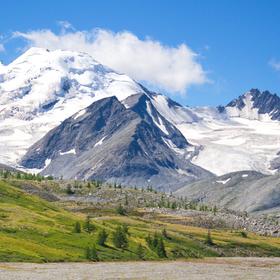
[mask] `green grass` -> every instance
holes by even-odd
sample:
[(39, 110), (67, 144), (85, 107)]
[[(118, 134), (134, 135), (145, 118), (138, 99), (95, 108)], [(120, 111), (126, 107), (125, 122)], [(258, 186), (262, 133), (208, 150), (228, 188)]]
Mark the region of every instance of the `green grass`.
[[(162, 231), (165, 227), (169, 237), (163, 240), (166, 247), (168, 258), (210, 257), (223, 255), (228, 256), (236, 255), (245, 256), (255, 255), (260, 256), (280, 256), (280, 238), (262, 237), (249, 233), (247, 238), (243, 238), (240, 233), (223, 230), (212, 230), (212, 238), (215, 244), (214, 246), (207, 246), (204, 241), (207, 234), (206, 229), (175, 224), (157, 219), (151, 220), (143, 218), (139, 215), (119, 216), (114, 214), (110, 211), (99, 216), (100, 213), (93, 213), (92, 222), (95, 226), (95, 230), (90, 234), (83, 231), (79, 233), (73, 233), (74, 225), (78, 220), (82, 224), (85, 220), (86, 214), (67, 211), (57, 204), (46, 201), (38, 197), (30, 195), (6, 182), (0, 180), (0, 261), (39, 262), (86, 261), (85, 254), (86, 247), (95, 245), (97, 236), (99, 230), (104, 229), (110, 234), (106, 247), (96, 246), (100, 261), (121, 260), (139, 260), (135, 250), (140, 242), (145, 248), (145, 260), (155, 260), (159, 259), (155, 252), (148, 248), (145, 239), (149, 234)], [(117, 226), (125, 224), (129, 226), (129, 247), (125, 251), (114, 247), (111, 238), (113, 232)]]

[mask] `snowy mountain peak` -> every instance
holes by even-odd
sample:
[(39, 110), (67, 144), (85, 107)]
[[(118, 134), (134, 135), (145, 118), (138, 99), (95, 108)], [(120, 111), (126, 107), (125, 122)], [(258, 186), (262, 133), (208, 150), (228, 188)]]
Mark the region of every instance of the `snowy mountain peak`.
[(132, 79), (126, 75), (117, 73), (93, 59), (90, 55), (78, 52), (59, 50), (50, 51), (46, 49), (38, 48), (31, 48), (8, 65), (1, 67), (0, 76), (0, 130), (1, 136), (0, 149), (3, 153), (4, 158), (3, 162), (9, 163), (13, 162), (20, 157), (28, 146), (36, 141), (53, 128), (68, 117), (88, 106), (94, 102), (100, 99), (112, 96), (116, 96), (120, 102), (125, 100), (128, 96), (144, 92), (141, 86)]
[(83, 108), (90, 104), (93, 100), (115, 95), (118, 99), (123, 100), (128, 96), (142, 91), (141, 87), (128, 76), (119, 74), (97, 62), (88, 54), (76, 52), (59, 50), (51, 51), (39, 48), (31, 48), (10, 64), (4, 67), (4, 71), (2, 71), (0, 82), (0, 91), (1, 95), (0, 106), (0, 120), (9, 117), (14, 117), (22, 119), (32, 119), (39, 114), (43, 114), (47, 111), (53, 108), (65, 107), (64, 104), (74, 98), (78, 102), (74, 105)]
[(226, 105), (222, 111), (225, 111), (229, 117), (239, 117), (254, 120), (266, 121), (273, 120), (280, 120), (280, 97), (267, 91), (262, 92), (257, 89), (251, 89), (251, 90), (240, 96), (232, 101)]

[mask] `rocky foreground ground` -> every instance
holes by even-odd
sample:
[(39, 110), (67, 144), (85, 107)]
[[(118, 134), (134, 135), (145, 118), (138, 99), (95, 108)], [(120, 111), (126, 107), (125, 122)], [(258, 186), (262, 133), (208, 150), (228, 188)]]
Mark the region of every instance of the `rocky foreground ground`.
[(24, 279), (49, 280), (56, 279), (79, 280), (94, 279), (99, 280), (133, 279), (172, 280), (179, 279), (192, 279), (196, 280), (205, 279), (224, 279), (222, 280), (230, 279), (259, 280), (280, 279), (280, 258), (209, 258), (209, 259), (167, 262), (131, 262), (77, 263), (55, 263), (41, 264), (19, 263), (0, 263), (0, 279), (19, 280)]

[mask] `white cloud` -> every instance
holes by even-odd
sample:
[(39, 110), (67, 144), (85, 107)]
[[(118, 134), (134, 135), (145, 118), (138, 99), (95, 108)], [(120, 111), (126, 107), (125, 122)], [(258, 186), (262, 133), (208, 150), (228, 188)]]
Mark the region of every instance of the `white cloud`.
[(0, 52), (4, 52), (5, 50), (5, 48), (3, 44), (0, 44)]
[(207, 82), (206, 74), (201, 65), (197, 60), (198, 55), (189, 48), (186, 44), (182, 44), (176, 47), (167, 46), (157, 41), (147, 38), (142, 40), (130, 32), (125, 31), (116, 33), (107, 30), (99, 29), (95, 29), (91, 31), (85, 31), (65, 30), (73, 27), (67, 22), (61, 22), (63, 29), (60, 34), (56, 34), (50, 30), (37, 30), (25, 33), (19, 32), (14, 33), (14, 36), (23, 38), (27, 40), (29, 46), (43, 47), (50, 49), (60, 49), (80, 51), (86, 52), (93, 56), (96, 60), (118, 71), (126, 74), (139, 81), (145, 81), (158, 88), (174, 92), (184, 93), (189, 86), (195, 84), (202, 84)]
[(71, 23), (70, 23), (67, 21), (58, 21), (58, 25), (61, 26), (62, 30), (62, 34), (63, 33), (67, 30), (75, 30)]
[(279, 71), (280, 71), (280, 61), (277, 61), (273, 59), (271, 60), (270, 60), (269, 64), (274, 70)]

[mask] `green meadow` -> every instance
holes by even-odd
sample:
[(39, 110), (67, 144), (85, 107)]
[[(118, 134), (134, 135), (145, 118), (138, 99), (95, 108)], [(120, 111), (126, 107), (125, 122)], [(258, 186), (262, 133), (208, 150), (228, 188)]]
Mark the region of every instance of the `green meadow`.
[[(280, 239), (261, 236), (251, 233), (244, 237), (237, 231), (222, 229), (213, 230), (209, 233), (206, 228), (192, 227), (172, 222), (169, 216), (165, 221), (164, 216), (151, 219), (144, 216), (145, 209), (136, 209), (123, 215), (118, 214), (114, 211), (101, 211), (97, 209), (90, 213), (74, 212), (64, 209), (59, 203), (47, 201), (34, 195), (29, 194), (5, 180), (0, 180), (0, 262), (75, 262), (88, 261), (87, 248), (94, 248), (99, 261), (113, 261), (141, 260), (178, 259), (229, 256), (280, 256)], [(127, 246), (119, 249), (113, 241), (113, 236), (118, 226), (126, 227)], [(160, 256), (157, 250), (148, 245), (147, 238), (156, 236), (162, 239), (166, 256)], [(98, 245), (98, 236), (101, 230), (105, 230), (108, 236), (104, 245)], [(84, 227), (88, 216), (93, 230), (89, 232)], [(77, 232), (74, 226), (78, 223), (81, 227), (81, 232)], [(209, 234), (211, 241), (209, 243)]]

